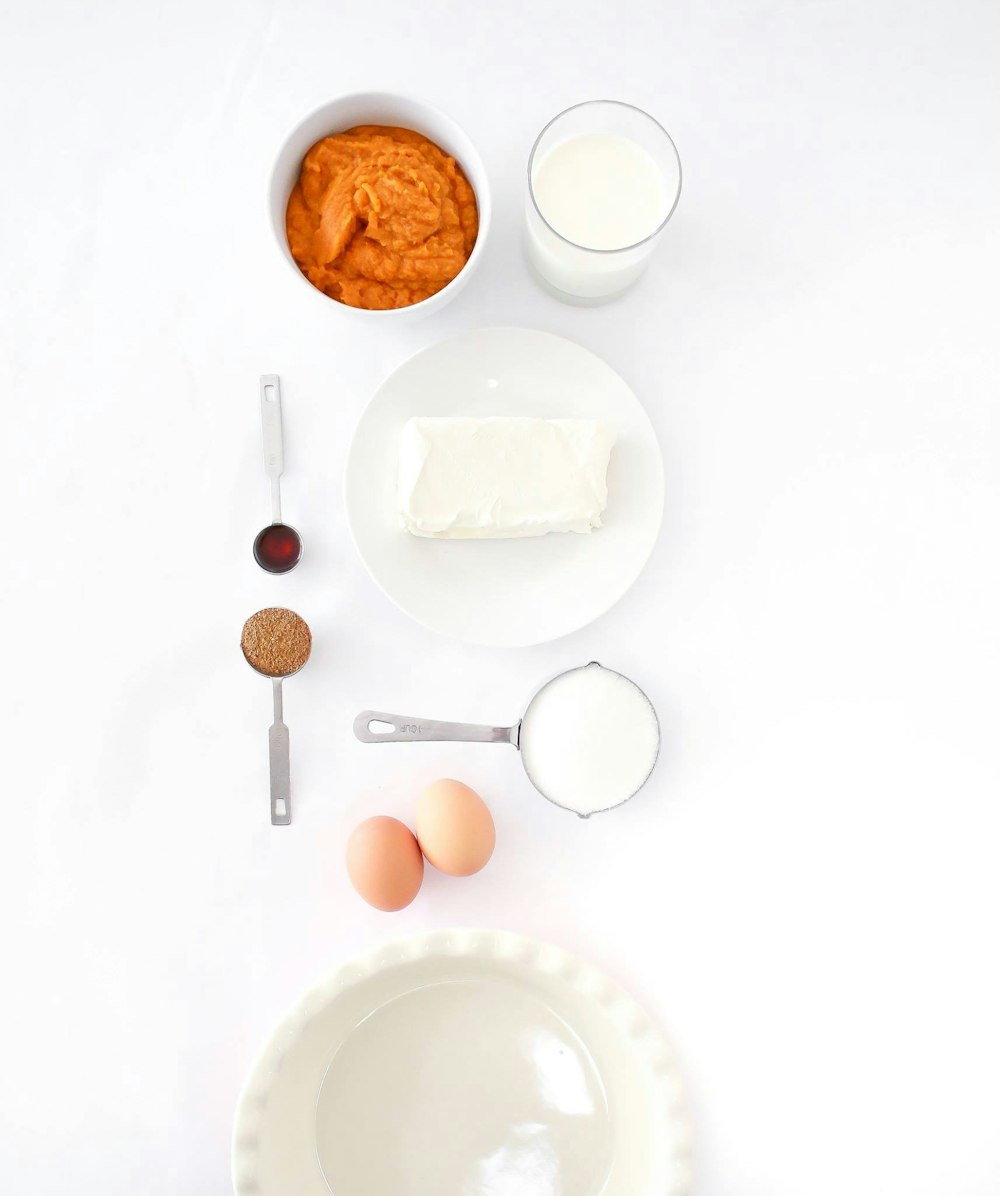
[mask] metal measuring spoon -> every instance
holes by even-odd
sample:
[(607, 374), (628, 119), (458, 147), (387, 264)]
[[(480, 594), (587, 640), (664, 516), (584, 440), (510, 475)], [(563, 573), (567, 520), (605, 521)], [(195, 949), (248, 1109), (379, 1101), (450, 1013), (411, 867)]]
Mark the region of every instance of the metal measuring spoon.
[(283, 720), (283, 704), (282, 681), (298, 672), (309, 659), (312, 639), (309, 627), (299, 615), (284, 608), (266, 608), (253, 615), (245, 622), (241, 638), (241, 648), (247, 661), (254, 670), (272, 681), (273, 699), (273, 722), (269, 730), (270, 803), (272, 825), (289, 825), (291, 821), (290, 792), (289, 731)]
[[(645, 693), (629, 678), (592, 660), (589, 664), (562, 672), (541, 687), (532, 698), (519, 721), (510, 726), (493, 726), (432, 720), (373, 711), (364, 711), (354, 720), (354, 734), (360, 741), (368, 743), (393, 742), (432, 742), (436, 741), (502, 743), (511, 744), (521, 752), (521, 762), (528, 780), (547, 800), (582, 817), (616, 807), (636, 794), (647, 781), (659, 756), (660, 730), (655, 710)], [(533, 724), (532, 713), (539, 710), (539, 700), (544, 693), (562, 680), (585, 669), (597, 669), (626, 683), (636, 693), (636, 708), (647, 721), (647, 729), (655, 738), (655, 747), (648, 769), (629, 792), (619, 794), (606, 806), (583, 811), (574, 808), (557, 799), (530, 765), (524, 749)], [(595, 733), (600, 734), (602, 728), (596, 728)]]
[(254, 541), (253, 552), (258, 565), (266, 571), (275, 574), (283, 574), (294, 568), (301, 558), (302, 545), (299, 533), (292, 527), (282, 522), (280, 499), (280, 477), (283, 471), (283, 446), (280, 383), (278, 375), (263, 375), (260, 379), (260, 394), (265, 472), (271, 483), (272, 523), (261, 530)]

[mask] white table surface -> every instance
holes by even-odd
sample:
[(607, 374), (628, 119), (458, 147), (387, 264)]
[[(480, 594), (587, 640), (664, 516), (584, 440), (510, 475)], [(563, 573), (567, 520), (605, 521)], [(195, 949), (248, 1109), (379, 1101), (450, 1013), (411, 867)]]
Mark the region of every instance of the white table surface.
[[(657, 1015), (677, 1047), (696, 1123), (696, 1196), (992, 1196), (1000, 1189), (998, 767), (998, 142), (1000, 11), (992, 0), (542, 4), (185, 0), (166, 5), (61, 2), (4, 9), (2, 275), (5, 814), (0, 842), (4, 978), (0, 995), (0, 1171), (4, 1192), (206, 1196), (227, 1192), (231, 1112), (249, 1063), (273, 1023), (304, 987), (356, 950), (407, 931), (457, 924), (509, 927), (581, 952), (618, 978)], [(348, 437), (368, 394), (409, 353), (456, 329), (520, 322), (581, 340), (619, 370), (645, 401), (662, 441), (667, 473), (666, 523), (650, 568), (614, 612), (570, 639), (523, 651), (470, 649), (419, 629), (385, 600), (358, 565), (344, 523), (340, 484)], [(479, 144), (493, 181), (496, 219), (481, 271), (451, 308), (427, 321), (374, 331), (312, 301), (285, 272), (265, 224), (264, 183), (275, 146), (298, 116), (336, 93), (384, 86), (422, 95), (454, 114)], [(534, 133), (559, 108), (594, 95), (624, 98), (652, 110), (675, 135), (685, 167), (685, 193), (650, 274), (623, 302), (587, 311), (560, 305), (530, 282), (518, 248), (524, 165)], [(541, 678), (595, 657), (636, 677), (661, 712), (666, 751), (648, 792), (615, 815), (579, 823), (533, 796), (511, 751), (470, 746), (363, 747), (351, 737), (351, 717), (365, 705), (482, 721), (509, 719)], [(350, 827), (376, 811), (408, 817), (421, 782), (451, 773), (479, 788), (495, 810), (499, 845), (489, 870), (463, 883), (432, 874), (414, 906), (394, 917), (365, 908), (347, 885), (342, 854)], [(266, 604), (292, 605), (312, 624), (315, 656), (285, 692), (293, 755), (294, 826), (269, 827), (265, 744), (271, 696), (238, 651), (242, 619)], [(286, 516), (304, 532), (305, 561), (286, 579), (263, 576), (248, 549), (269, 508), (259, 457), (257, 376), (281, 373), (287, 430)]]

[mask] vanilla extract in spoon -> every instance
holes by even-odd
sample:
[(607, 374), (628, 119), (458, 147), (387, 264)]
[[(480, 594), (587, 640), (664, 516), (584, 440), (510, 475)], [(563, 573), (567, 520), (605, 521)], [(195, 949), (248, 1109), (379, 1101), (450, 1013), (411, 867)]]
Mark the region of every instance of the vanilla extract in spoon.
[(300, 561), (302, 549), (301, 538), (296, 530), (282, 521), (280, 498), (280, 478), (283, 471), (283, 445), (280, 382), (278, 375), (263, 375), (260, 379), (260, 394), (265, 472), (271, 482), (272, 510), (272, 523), (261, 530), (254, 540), (253, 551), (255, 560), (262, 569), (273, 574), (281, 574), (291, 571)]

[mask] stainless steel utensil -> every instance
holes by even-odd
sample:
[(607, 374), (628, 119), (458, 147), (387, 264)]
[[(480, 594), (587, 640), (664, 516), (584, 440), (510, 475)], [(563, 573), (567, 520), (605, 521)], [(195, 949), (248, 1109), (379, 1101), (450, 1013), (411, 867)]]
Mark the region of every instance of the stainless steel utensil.
[(273, 722), (269, 729), (269, 768), (271, 825), (289, 825), (291, 821), (290, 794), (290, 745), (289, 730), (283, 719), (283, 678), (272, 678), (273, 710)]
[(267, 572), (279, 574), (288, 572), (297, 565), (301, 557), (301, 537), (296, 530), (282, 521), (280, 497), (280, 478), (283, 472), (283, 441), (280, 384), (279, 376), (271, 374), (260, 377), (260, 396), (265, 474), (271, 481), (272, 522), (258, 533), (253, 546), (255, 561)]
[(269, 771), (271, 824), (277, 826), (289, 825), (291, 821), (290, 790), (290, 753), (289, 730), (283, 719), (283, 695), (282, 684), (284, 680), (296, 674), (308, 661), (308, 655), (297, 668), (278, 675), (258, 669), (248, 657), (244, 648), (244, 657), (254, 671), (272, 681), (273, 722), (269, 729)]
[[(435, 720), (368, 710), (359, 714), (353, 723), (354, 734), (362, 743), (404, 742), (470, 742), (511, 744), (520, 751), (522, 744), (522, 729), (532, 708), (546, 689), (562, 678), (581, 669), (604, 668), (599, 662), (593, 661), (586, 665), (565, 671), (552, 678), (535, 693), (519, 721), (509, 726), (494, 726)], [(615, 808), (641, 789), (650, 775), (658, 757), (660, 739), (659, 724), (654, 708), (646, 695), (631, 679), (616, 673), (636, 689), (652, 713), (657, 735), (657, 750), (648, 773), (633, 791), (610, 804), (605, 809)], [(555, 800), (534, 777), (522, 754), (521, 762), (529, 781), (548, 801), (581, 817), (590, 817)]]

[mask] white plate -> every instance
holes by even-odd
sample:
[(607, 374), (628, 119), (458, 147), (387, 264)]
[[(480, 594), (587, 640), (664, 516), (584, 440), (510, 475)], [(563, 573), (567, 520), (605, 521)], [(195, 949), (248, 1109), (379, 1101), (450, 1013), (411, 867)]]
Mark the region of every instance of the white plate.
[[(577, 344), (551, 334), (520, 328), (493, 328), (465, 332), (433, 345), (408, 360), (382, 384), (361, 416), (349, 451), (345, 479), (345, 502), (348, 521), (359, 555), (375, 582), (395, 604), (423, 625), (472, 643), (500, 646), (527, 646), (572, 633), (605, 613), (631, 586), (651, 554), (661, 525), (664, 492), (662, 456), (650, 421), (631, 389), (605, 362)], [(399, 527), (396, 496), (399, 433), (409, 417), (446, 415), (600, 419), (614, 423), (619, 431), (608, 473), (609, 500), (603, 527), (588, 535), (568, 533), (509, 540), (436, 540), (411, 536)]]
[(258, 1059), (239, 1102), (234, 1125), (232, 1167), (235, 1196), (513, 1196), (683, 1196), (689, 1185), (689, 1133), (681, 1086), (664, 1040), (638, 1005), (600, 972), (560, 950), (499, 931), (432, 932), (379, 948), (349, 963), (302, 999), (282, 1022)]

